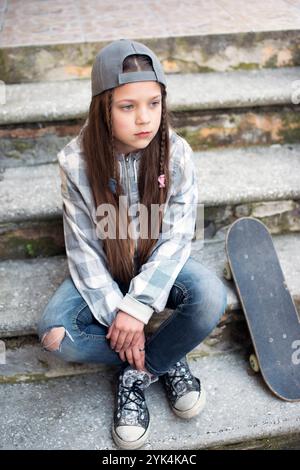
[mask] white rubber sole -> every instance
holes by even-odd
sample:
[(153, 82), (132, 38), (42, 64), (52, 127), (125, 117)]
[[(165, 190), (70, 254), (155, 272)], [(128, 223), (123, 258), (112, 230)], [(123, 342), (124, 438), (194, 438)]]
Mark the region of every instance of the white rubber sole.
[(206, 393), (205, 391), (202, 387), (199, 399), (196, 402), (193, 407), (187, 410), (183, 411), (179, 410), (174, 407), (172, 407), (173, 412), (178, 416), (181, 418), (185, 419), (189, 419), (197, 415), (202, 411), (205, 406), (206, 402)]
[(143, 446), (147, 440), (149, 434), (150, 426), (150, 421), (149, 424), (148, 428), (145, 432), (138, 440), (134, 441), (125, 441), (119, 437), (117, 433), (115, 431), (113, 426), (112, 430), (112, 436), (115, 443), (119, 448), (123, 449), (132, 450), (137, 449)]

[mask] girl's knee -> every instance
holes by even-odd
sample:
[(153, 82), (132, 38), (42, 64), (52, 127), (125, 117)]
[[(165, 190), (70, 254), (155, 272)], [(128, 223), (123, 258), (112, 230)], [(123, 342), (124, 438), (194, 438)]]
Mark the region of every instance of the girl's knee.
[(54, 351), (59, 351), (61, 343), (64, 337), (65, 337), (66, 331), (64, 327), (54, 327), (49, 330), (42, 335), (41, 340), (42, 346), (47, 350), (51, 352)]
[(215, 311), (220, 317), (225, 313), (227, 306), (227, 290), (225, 286), (222, 281), (218, 278), (218, 288), (217, 286), (215, 287), (216, 291)]
[(78, 338), (74, 339), (74, 337), (70, 333), (66, 327), (62, 326), (55, 326), (46, 330), (40, 337), (41, 344), (44, 350), (49, 352), (59, 358), (65, 361), (70, 362), (81, 362), (82, 357), (84, 356), (82, 348), (80, 342), (78, 342)]
[(225, 286), (219, 278), (215, 276), (210, 277), (207, 281), (200, 284), (199, 291), (199, 304), (202, 309), (207, 311), (213, 314), (223, 314), (226, 308), (227, 304), (227, 291)]
[(218, 277), (212, 277), (212, 278), (200, 286), (195, 297), (193, 312), (194, 312), (193, 319), (193, 328), (203, 333), (209, 334), (217, 325), (225, 312), (227, 305), (227, 289)]
[(184, 279), (180, 279), (185, 286), (188, 293), (188, 303), (198, 307), (198, 312), (202, 313), (207, 311), (210, 316), (221, 316), (224, 312), (227, 306), (227, 291), (225, 286), (219, 277), (215, 273), (193, 259), (191, 257), (186, 264), (187, 273), (182, 273)]

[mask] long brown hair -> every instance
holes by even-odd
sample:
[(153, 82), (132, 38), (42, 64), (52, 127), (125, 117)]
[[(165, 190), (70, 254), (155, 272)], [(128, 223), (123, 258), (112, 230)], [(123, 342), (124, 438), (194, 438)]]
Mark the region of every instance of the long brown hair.
[[(115, 151), (114, 138), (112, 130), (112, 110), (113, 88), (93, 97), (90, 105), (87, 123), (82, 130), (82, 146), (87, 166), (87, 173), (97, 209), (101, 204), (109, 204), (115, 211), (116, 238), (103, 238), (103, 248), (107, 258), (107, 267), (113, 278), (129, 285), (131, 279), (137, 274), (134, 263), (135, 243), (127, 230), (127, 238), (120, 238), (119, 215), (119, 196), (124, 195), (120, 181), (119, 168)], [(163, 205), (166, 201), (169, 184), (169, 116), (166, 105), (166, 99), (167, 93), (164, 85), (160, 84), (162, 96), (162, 109), (160, 126), (158, 132), (146, 148), (142, 150), (140, 169), (138, 177), (138, 187), (140, 199), (140, 203), (147, 207), (148, 227), (148, 238), (139, 238), (137, 247), (138, 259), (137, 272), (147, 260), (158, 238), (151, 238), (151, 204)], [(131, 55), (124, 60), (123, 67), (123, 72), (131, 72), (139, 70), (153, 70), (151, 61), (147, 56), (139, 55)], [(154, 231), (157, 235), (161, 232), (163, 211), (159, 210), (159, 219), (155, 222), (159, 229)], [(165, 187), (160, 189), (157, 180), (160, 174), (165, 174)], [(109, 184), (111, 177), (116, 181), (115, 193), (110, 189)], [(129, 226), (131, 220), (127, 210), (125, 222)], [(141, 212), (139, 216), (141, 221)]]

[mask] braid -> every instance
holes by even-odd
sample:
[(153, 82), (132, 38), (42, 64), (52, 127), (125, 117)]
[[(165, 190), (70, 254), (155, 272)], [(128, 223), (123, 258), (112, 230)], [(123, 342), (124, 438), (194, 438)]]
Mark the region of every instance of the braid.
[[(162, 102), (162, 111), (161, 132), (160, 153), (160, 172), (159, 174), (161, 175), (165, 173), (165, 149), (166, 129), (166, 115), (167, 111), (166, 108), (165, 99), (163, 99)], [(164, 191), (160, 191), (160, 200), (162, 196)], [(164, 188), (159, 188), (162, 189)]]

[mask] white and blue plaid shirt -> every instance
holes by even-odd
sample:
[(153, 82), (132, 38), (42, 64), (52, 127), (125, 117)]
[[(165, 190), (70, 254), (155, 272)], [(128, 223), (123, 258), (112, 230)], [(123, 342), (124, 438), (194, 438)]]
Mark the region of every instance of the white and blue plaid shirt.
[[(75, 137), (58, 153), (58, 157), (61, 180), (61, 190), (63, 205), (63, 221), (65, 242), (69, 271), (75, 285), (96, 319), (102, 324), (109, 326), (113, 321), (119, 309), (147, 324), (153, 313), (164, 311), (170, 291), (179, 273), (190, 255), (196, 220), (198, 197), (198, 188), (192, 150), (189, 144), (170, 128), (170, 185), (163, 216), (163, 224), (167, 229), (167, 235), (160, 236), (146, 263), (142, 265), (137, 275), (131, 281), (125, 297), (107, 267), (107, 260), (103, 247), (103, 242), (97, 235), (96, 208), (87, 176), (85, 159), (79, 141), (79, 136)], [(143, 153), (139, 151), (126, 157), (123, 153), (117, 155), (120, 172), (120, 180), (124, 195), (129, 199), (128, 208), (139, 203), (139, 195), (137, 183), (139, 164)], [(132, 220), (137, 228), (138, 218), (133, 216)]]

